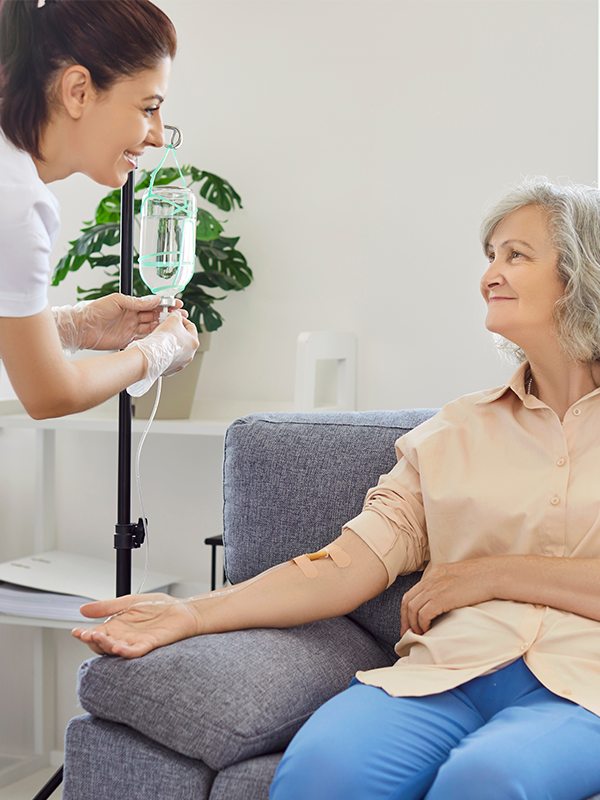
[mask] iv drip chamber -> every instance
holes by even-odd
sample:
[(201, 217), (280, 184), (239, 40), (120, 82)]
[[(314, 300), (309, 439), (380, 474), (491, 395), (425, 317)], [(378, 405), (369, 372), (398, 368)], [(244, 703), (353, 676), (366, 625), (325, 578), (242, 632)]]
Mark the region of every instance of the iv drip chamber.
[(161, 306), (169, 307), (175, 304), (175, 296), (185, 288), (191, 279), (194, 272), (196, 254), (196, 222), (197, 208), (195, 195), (191, 190), (183, 187), (151, 187), (142, 197), (139, 267), (140, 275), (151, 292), (162, 298)]

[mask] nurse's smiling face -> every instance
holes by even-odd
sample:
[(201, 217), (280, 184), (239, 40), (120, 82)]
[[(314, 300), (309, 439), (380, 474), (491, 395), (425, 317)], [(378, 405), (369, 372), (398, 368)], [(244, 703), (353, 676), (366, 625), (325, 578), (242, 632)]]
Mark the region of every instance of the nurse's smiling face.
[(129, 173), (136, 167), (138, 157), (142, 156), (147, 147), (160, 147), (164, 145), (163, 127), (160, 108), (167, 92), (171, 69), (171, 58), (165, 58), (153, 69), (144, 70), (131, 77), (119, 80), (106, 92), (92, 94), (80, 118), (76, 136), (76, 143), (79, 153), (78, 170), (99, 183), (116, 189), (126, 182)]
[(164, 139), (161, 105), (167, 93), (172, 63), (170, 57), (162, 59), (153, 67), (119, 79), (107, 90), (99, 91), (94, 87), (89, 71), (80, 65), (73, 65), (65, 69), (60, 78), (53, 101), (55, 110), (41, 138), (42, 159), (34, 159), (41, 179), (47, 183), (65, 178), (78, 171), (102, 185), (114, 188), (122, 187), (147, 147), (163, 147)]
[(509, 214), (495, 227), (487, 247), (489, 266), (481, 281), (481, 292), (487, 303), (486, 327), (491, 331), (499, 334), (517, 345), (527, 354), (548, 344), (549, 338), (556, 342), (556, 334), (553, 311), (556, 302), (564, 294), (564, 284), (557, 273), (558, 252), (553, 243), (546, 212), (538, 205), (527, 205)]

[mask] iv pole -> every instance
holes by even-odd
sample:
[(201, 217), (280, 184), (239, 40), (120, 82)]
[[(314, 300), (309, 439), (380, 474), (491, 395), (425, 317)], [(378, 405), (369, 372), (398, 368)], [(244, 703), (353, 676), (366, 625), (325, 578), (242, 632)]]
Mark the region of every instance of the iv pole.
[[(131, 506), (131, 446), (132, 430), (131, 397), (125, 389), (119, 396), (118, 451), (118, 477), (117, 520), (114, 544), (116, 551), (116, 597), (131, 594), (131, 550), (140, 547), (144, 540), (144, 526), (141, 518), (137, 524), (130, 522)], [(120, 294), (133, 295), (133, 239), (134, 217), (135, 170), (129, 173), (128, 179), (121, 192), (121, 249)], [(64, 764), (57, 771), (35, 796), (32, 800), (48, 800), (63, 781)], [(164, 125), (164, 128), (172, 132), (170, 146), (176, 149), (182, 145), (182, 133), (176, 126)]]
[[(118, 487), (116, 532), (114, 538), (114, 546), (116, 550), (116, 597), (131, 594), (131, 550), (140, 547), (144, 539), (143, 523), (134, 524), (130, 523), (131, 501), (131, 459), (132, 413), (131, 396), (124, 389), (119, 396), (118, 451)], [(133, 295), (133, 235), (135, 174), (135, 170), (130, 173), (121, 195), (121, 251), (120, 294)]]
[[(131, 523), (131, 454), (132, 406), (131, 397), (124, 389), (119, 397), (118, 481), (117, 522), (114, 543), (116, 551), (116, 597), (131, 594), (131, 551), (142, 546), (145, 537), (144, 522), (140, 517), (137, 523)], [(130, 173), (121, 195), (121, 251), (120, 294), (133, 295), (133, 255), (134, 251), (133, 236), (134, 216), (135, 170)], [(176, 126), (164, 125), (164, 129), (172, 131), (171, 142), (167, 145), (176, 149), (181, 146), (183, 138), (180, 130)]]

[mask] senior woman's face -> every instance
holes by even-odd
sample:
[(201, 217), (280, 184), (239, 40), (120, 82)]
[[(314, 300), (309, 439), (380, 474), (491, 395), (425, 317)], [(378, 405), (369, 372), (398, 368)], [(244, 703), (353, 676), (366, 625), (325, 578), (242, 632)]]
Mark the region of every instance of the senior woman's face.
[(552, 312), (555, 303), (563, 295), (564, 285), (558, 274), (557, 267), (558, 253), (552, 243), (545, 211), (540, 206), (529, 205), (521, 208), (505, 217), (495, 228), (488, 244), (489, 266), (481, 280), (481, 291), (487, 305), (486, 327), (518, 345), (529, 355), (530, 350), (546, 347), (550, 340), (555, 340)]

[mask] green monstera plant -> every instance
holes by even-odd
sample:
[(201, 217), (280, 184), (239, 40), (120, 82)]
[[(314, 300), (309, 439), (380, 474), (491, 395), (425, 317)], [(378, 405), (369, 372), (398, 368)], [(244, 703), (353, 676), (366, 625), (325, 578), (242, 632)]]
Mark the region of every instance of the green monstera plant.
[[(225, 237), (223, 225), (199, 202), (196, 233), (196, 270), (189, 284), (179, 296), (183, 301), (191, 319), (199, 330), (215, 331), (223, 324), (223, 317), (212, 305), (222, 298), (211, 294), (206, 290), (217, 289), (225, 292), (244, 290), (253, 281), (253, 274), (243, 254), (236, 247), (240, 237)], [(56, 286), (70, 273), (78, 270), (87, 262), (93, 269), (102, 268), (109, 279), (96, 289), (77, 288), (79, 300), (94, 300), (119, 290), (119, 271), (120, 257), (115, 248), (120, 243), (121, 191), (112, 191), (100, 201), (93, 221), (84, 222), (80, 236), (69, 243), (70, 249), (57, 265), (53, 275), (52, 285)], [(186, 179), (186, 186), (195, 188), (199, 196), (222, 211), (229, 212), (242, 207), (241, 198), (230, 183), (214, 174), (184, 165), (181, 170)], [(135, 188), (135, 219), (139, 223), (143, 192), (150, 186), (151, 173), (141, 169)], [(181, 178), (176, 168), (161, 168), (156, 174), (154, 187), (169, 185)], [(142, 296), (149, 293), (137, 267), (139, 254), (134, 251), (133, 295)]]

